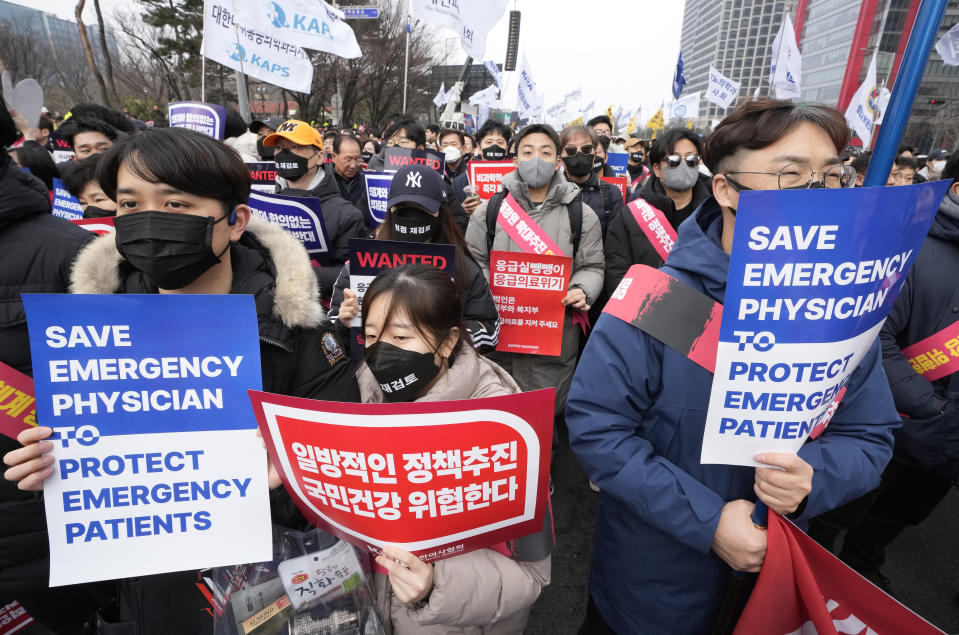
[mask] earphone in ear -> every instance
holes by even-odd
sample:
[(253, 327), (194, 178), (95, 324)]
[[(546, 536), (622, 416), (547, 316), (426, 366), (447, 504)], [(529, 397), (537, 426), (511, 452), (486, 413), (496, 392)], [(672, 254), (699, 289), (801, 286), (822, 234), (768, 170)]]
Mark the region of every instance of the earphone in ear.
[(228, 224), (232, 226), (236, 224), (237, 220), (237, 216), (235, 207), (230, 212), (228, 219)]

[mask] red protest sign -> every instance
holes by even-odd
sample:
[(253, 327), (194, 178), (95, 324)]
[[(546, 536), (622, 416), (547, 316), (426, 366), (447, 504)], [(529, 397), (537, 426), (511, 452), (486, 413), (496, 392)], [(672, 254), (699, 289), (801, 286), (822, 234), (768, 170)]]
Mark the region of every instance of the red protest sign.
[(620, 190), (625, 204), (626, 201), (627, 190), (629, 183), (628, 178), (624, 176), (618, 177), (614, 177), (600, 176), (599, 178), (604, 181), (613, 184)]
[(557, 356), (561, 353), (565, 307), (562, 302), (566, 295), (572, 267), (572, 259), (564, 256), (541, 255), (513, 252), (491, 251), (490, 256), (490, 286), (501, 320), (500, 334), (497, 346), (497, 351)]
[(91, 232), (101, 235), (114, 231), (114, 217), (101, 217), (99, 218), (90, 218), (72, 219), (69, 221)]
[(501, 189), (502, 177), (516, 169), (513, 161), (475, 161), (469, 163), (469, 180), (482, 200), (487, 201)]
[(251, 402), (271, 459), (298, 508), (311, 523), (361, 547), (377, 553), (385, 544), (394, 544), (428, 561), (461, 554), (541, 531), (547, 500), (554, 389), (507, 396), (448, 402), (420, 402), (396, 404), (357, 404), (316, 401), (249, 390)]
[(29, 427), (37, 425), (33, 382), (32, 378), (15, 370), (6, 364), (0, 363), (0, 433), (16, 440), (19, 433)]
[(769, 515), (767, 551), (759, 577), (734, 631), (734, 635), (745, 635), (755, 633), (817, 633), (824, 634), (849, 633), (909, 633), (915, 635), (934, 635), (942, 632), (873, 585), (820, 546), (794, 525), (771, 511)]

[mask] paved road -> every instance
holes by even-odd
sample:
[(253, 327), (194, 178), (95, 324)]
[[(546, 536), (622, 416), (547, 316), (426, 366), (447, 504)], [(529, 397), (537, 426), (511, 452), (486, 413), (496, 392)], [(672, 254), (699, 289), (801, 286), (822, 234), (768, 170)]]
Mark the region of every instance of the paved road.
[[(533, 635), (557, 635), (575, 633), (585, 614), (586, 586), (591, 555), (596, 496), (587, 486), (587, 480), (568, 447), (564, 445), (557, 454), (553, 469), (555, 526), (558, 544), (553, 557), (552, 582), (535, 605), (526, 632)], [(891, 579), (894, 591), (903, 603), (948, 633), (959, 633), (959, 605), (956, 601), (959, 593), (959, 490), (954, 490), (922, 527), (909, 529), (891, 546), (884, 572)]]

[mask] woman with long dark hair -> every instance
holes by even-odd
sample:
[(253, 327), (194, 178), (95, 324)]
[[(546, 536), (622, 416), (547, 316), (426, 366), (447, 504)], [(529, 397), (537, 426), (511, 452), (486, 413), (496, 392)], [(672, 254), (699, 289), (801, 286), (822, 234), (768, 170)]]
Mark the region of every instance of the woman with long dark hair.
[[(465, 327), (474, 347), (483, 352), (495, 348), (499, 330), (499, 317), (485, 276), (466, 248), (463, 236), (454, 220), (450, 206), (444, 195), (445, 191), (443, 178), (434, 170), (422, 164), (402, 167), (393, 177), (385, 220), (374, 232), (374, 238), (380, 240), (452, 244), (456, 250), (454, 280), (465, 321)], [(350, 270), (348, 262), (335, 283), (329, 314), (341, 331), (348, 330), (350, 321), (358, 314), (359, 306), (356, 296), (349, 283)], [(344, 333), (344, 340), (354, 344)]]

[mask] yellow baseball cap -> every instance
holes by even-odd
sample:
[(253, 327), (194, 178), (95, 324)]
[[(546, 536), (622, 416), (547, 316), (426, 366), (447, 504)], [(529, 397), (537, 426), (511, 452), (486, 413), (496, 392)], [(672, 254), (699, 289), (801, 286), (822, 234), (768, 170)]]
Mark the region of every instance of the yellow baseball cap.
[(280, 138), (284, 138), (298, 145), (305, 146), (311, 145), (322, 148), (323, 142), (322, 137), (319, 132), (307, 123), (299, 120), (288, 120), (278, 126), (276, 132), (266, 136), (263, 141), (264, 146), (274, 146)]

